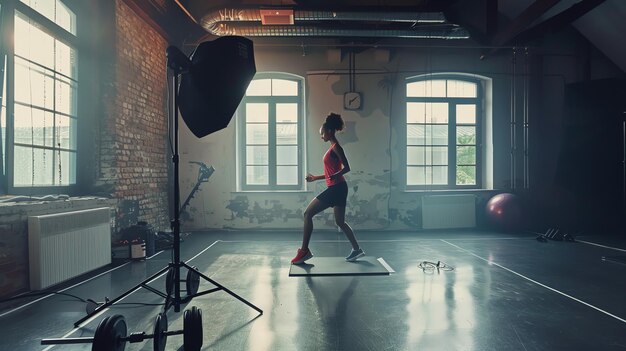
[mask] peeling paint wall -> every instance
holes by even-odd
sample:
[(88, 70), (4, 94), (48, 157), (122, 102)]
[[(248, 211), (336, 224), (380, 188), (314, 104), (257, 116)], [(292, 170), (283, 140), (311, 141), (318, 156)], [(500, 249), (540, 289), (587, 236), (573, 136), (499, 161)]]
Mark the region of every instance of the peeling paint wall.
[[(439, 72), (476, 73), (490, 78), (493, 86), (492, 106), (493, 116), (493, 185), (496, 190), (505, 188), (512, 183), (509, 172), (510, 142), (511, 57), (507, 53), (480, 61), (480, 49), (410, 48), (392, 49), (390, 62), (376, 62), (372, 48), (356, 54), (356, 90), (363, 93), (363, 105), (360, 111), (344, 111), (343, 106), (343, 93), (349, 90), (348, 63), (346, 57), (339, 63), (329, 63), (325, 47), (319, 46), (307, 48), (305, 57), (301, 46), (262, 46), (254, 48), (258, 72), (285, 72), (305, 77), (306, 166), (304, 172), (323, 174), (322, 156), (328, 147), (319, 137), (319, 128), (325, 117), (331, 111), (341, 113), (346, 123), (346, 130), (337, 136), (344, 148), (352, 169), (346, 176), (349, 187), (346, 221), (357, 230), (405, 230), (421, 229), (421, 197), (425, 192), (405, 192), (405, 103), (405, 79), (416, 75)], [(198, 168), (186, 161), (200, 161), (215, 167), (216, 171), (208, 183), (204, 183), (190, 205), (189, 214), (182, 221), (185, 230), (220, 228), (245, 229), (298, 229), (302, 227), (302, 215), (309, 202), (326, 187), (323, 181), (307, 184), (308, 188), (301, 192), (238, 192), (236, 181), (236, 124), (234, 119), (226, 129), (200, 139), (195, 138), (183, 123), (181, 129), (181, 195), (185, 196), (195, 183)], [(564, 66), (542, 72), (538, 79), (546, 86), (556, 87), (553, 91), (545, 91), (542, 100), (533, 102), (543, 109), (561, 111), (563, 80), (574, 80), (582, 65), (571, 61), (563, 61)], [(315, 229), (336, 229), (331, 208), (313, 218)], [(476, 191), (478, 214), (492, 193), (492, 191)], [(559, 113), (541, 116), (552, 123), (563, 117)], [(539, 174), (534, 178), (549, 182), (550, 175)], [(517, 93), (521, 100), (521, 87)]]

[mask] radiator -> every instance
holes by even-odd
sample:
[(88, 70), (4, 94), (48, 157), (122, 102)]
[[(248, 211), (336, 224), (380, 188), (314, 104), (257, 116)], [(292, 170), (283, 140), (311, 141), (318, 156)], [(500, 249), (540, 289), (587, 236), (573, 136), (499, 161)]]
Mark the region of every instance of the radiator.
[(424, 229), (470, 228), (476, 226), (476, 204), (475, 195), (471, 194), (456, 194), (452, 195), (427, 195), (422, 197), (422, 223)]
[(40, 290), (111, 263), (111, 238), (110, 211), (108, 207), (45, 215), (28, 217), (28, 227), (30, 286), (31, 290)]

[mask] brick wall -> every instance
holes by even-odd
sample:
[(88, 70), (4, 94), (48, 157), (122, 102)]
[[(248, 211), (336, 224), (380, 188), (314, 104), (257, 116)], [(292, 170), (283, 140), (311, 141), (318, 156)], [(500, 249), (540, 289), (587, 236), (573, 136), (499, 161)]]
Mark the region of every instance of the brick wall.
[(115, 41), (115, 62), (107, 89), (104, 95), (105, 112), (101, 127), (99, 154), (99, 184), (111, 184), (114, 197), (120, 200), (132, 200), (139, 202), (139, 218), (158, 228), (169, 228), (168, 181), (168, 169), (171, 162), (167, 149), (167, 88), (165, 50), (168, 43), (155, 29), (148, 24), (122, 0), (116, 0), (115, 19), (116, 24)]

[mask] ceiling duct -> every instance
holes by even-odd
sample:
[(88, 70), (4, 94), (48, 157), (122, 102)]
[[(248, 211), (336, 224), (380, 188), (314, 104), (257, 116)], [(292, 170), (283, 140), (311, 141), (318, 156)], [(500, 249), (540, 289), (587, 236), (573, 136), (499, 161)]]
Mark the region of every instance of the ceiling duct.
[[(244, 8), (226, 8), (210, 12), (201, 19), (201, 25), (210, 33), (217, 36), (234, 35), (249, 37), (359, 37), (385, 37), (408, 38), (447, 39), (465, 39), (469, 38), (468, 30), (452, 23), (448, 23), (442, 12), (384, 12), (293, 10), (294, 25), (262, 25), (262, 9)], [(285, 10), (278, 7), (276, 10)]]

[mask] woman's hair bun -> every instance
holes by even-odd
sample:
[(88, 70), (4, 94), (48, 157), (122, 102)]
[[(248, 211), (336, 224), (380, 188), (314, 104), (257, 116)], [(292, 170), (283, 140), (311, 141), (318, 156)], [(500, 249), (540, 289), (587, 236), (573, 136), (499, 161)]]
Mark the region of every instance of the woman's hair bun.
[(326, 119), (323, 125), (324, 129), (329, 130), (335, 131), (339, 131), (343, 130), (344, 126), (344, 122), (341, 116), (341, 115), (331, 112), (326, 118)]

